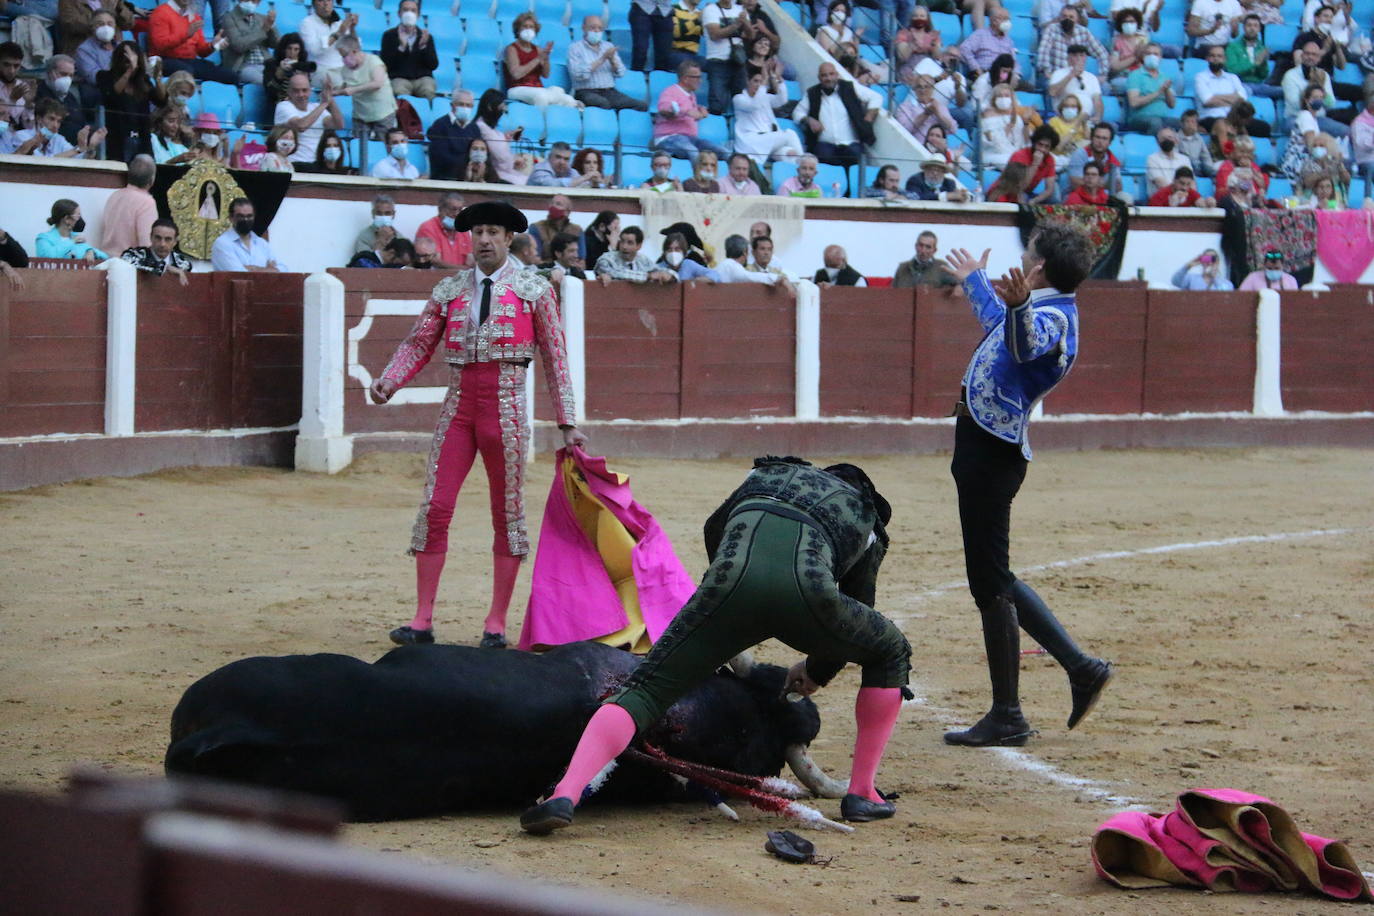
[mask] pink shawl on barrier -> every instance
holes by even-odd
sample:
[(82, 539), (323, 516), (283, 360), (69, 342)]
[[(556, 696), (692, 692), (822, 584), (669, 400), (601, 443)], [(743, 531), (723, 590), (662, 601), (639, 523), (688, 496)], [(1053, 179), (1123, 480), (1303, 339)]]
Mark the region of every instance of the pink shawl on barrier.
[(649, 512), (634, 499), (627, 478), (608, 469), (604, 458), (589, 456), (579, 448), (557, 452), (556, 473), (545, 510), (533, 570), (531, 593), (519, 643), (520, 650), (599, 638), (623, 630), (629, 622), (624, 607), (599, 554), (574, 515), (562, 477), (566, 458), (571, 458), (587, 483), (587, 490), (628, 532), (635, 542), (630, 555), (640, 611), (650, 640), (655, 642), (695, 590), (695, 584), (678, 559), (669, 538)]
[(1093, 839), (1091, 854), (1096, 872), (1105, 880), (1121, 888), (1134, 889), (1174, 885), (1243, 892), (1308, 890), (1336, 900), (1374, 902), (1374, 895), (1345, 844), (1301, 831), (1287, 812), (1265, 797), (1234, 789), (1193, 789), (1179, 795), (1175, 810), (1165, 815), (1133, 811), (1119, 812), (1100, 826)]
[(1357, 283), (1374, 257), (1374, 211), (1363, 209), (1335, 211), (1315, 210), (1317, 222), (1317, 255), (1338, 283)]

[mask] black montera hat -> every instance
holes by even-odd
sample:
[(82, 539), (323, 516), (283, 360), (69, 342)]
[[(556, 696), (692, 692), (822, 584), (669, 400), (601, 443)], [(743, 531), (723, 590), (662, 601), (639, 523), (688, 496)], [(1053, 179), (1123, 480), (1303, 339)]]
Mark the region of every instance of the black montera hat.
[(704, 244), (693, 225), (686, 222), (677, 222), (661, 230), (661, 234), (665, 236), (675, 232), (682, 233), (691, 247), (704, 250)]
[(521, 211), (505, 201), (488, 201), (466, 207), (458, 215), (455, 221), (455, 229), (459, 231), (468, 231), (478, 225), (499, 225), (513, 232), (525, 232), (528, 228), (528, 220)]

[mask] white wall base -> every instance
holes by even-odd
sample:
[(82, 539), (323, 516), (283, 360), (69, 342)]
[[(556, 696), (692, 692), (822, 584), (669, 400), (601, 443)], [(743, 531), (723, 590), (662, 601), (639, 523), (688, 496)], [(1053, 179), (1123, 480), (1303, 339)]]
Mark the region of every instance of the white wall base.
[(334, 474), (349, 466), (353, 459), (353, 436), (341, 436), (310, 438), (302, 435), (297, 437), (295, 445), (295, 470)]

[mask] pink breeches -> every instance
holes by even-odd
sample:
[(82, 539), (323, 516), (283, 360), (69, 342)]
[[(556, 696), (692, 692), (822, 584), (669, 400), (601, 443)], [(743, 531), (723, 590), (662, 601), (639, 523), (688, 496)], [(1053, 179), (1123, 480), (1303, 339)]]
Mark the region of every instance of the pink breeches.
[(412, 534), (411, 551), (446, 552), (448, 531), (459, 491), (479, 452), (486, 470), (489, 484), (494, 554), (521, 557), (529, 552), (523, 505), (523, 478), (530, 438), (525, 396), (526, 367), (513, 362), (482, 362), (453, 367), (453, 381), (443, 405), (430, 454), (424, 496)]

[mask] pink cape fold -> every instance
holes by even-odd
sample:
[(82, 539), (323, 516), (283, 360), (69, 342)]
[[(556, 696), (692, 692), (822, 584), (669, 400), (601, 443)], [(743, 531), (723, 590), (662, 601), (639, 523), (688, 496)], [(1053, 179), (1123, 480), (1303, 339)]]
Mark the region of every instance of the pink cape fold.
[(1339, 283), (1357, 283), (1374, 256), (1374, 211), (1358, 209), (1338, 211), (1315, 210), (1317, 223), (1317, 255)]
[(622, 630), (629, 620), (596, 548), (579, 525), (565, 491), (562, 476), (565, 459), (571, 457), (583, 475), (592, 494), (612, 513), (637, 542), (630, 555), (641, 612), (650, 640), (655, 642), (697, 587), (680, 562), (669, 539), (652, 515), (634, 499), (630, 486), (607, 467), (604, 457), (593, 457), (576, 448), (558, 450), (553, 484), (547, 501), (534, 564), (530, 597), (519, 644), (520, 650), (598, 638)]

